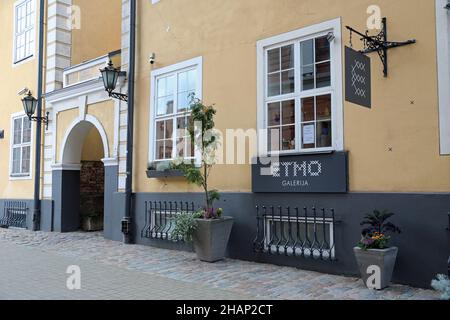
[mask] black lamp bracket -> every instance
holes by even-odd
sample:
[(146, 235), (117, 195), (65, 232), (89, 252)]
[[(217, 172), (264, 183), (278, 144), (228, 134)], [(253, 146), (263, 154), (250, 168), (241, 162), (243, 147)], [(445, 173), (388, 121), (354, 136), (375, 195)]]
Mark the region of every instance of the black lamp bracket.
[(387, 24), (387, 18), (382, 18), (382, 29), (379, 34), (370, 37), (368, 29), (364, 34), (348, 26), (345, 27), (350, 31), (350, 46), (353, 47), (352, 38), (352, 34), (355, 33), (362, 37), (360, 39), (363, 43), (364, 49), (359, 51), (364, 54), (368, 54), (373, 52), (377, 52), (383, 64), (383, 69), (384, 77), (388, 77), (388, 50), (393, 48), (400, 47), (416, 43), (416, 40), (414, 39), (401, 42), (388, 41)]
[(39, 122), (45, 124), (45, 128), (46, 132), (48, 130), (49, 118), (49, 112), (47, 112), (45, 117), (41, 117), (29, 116), (29, 120), (32, 121)]
[(110, 98), (111, 97), (115, 99), (117, 99), (121, 101), (128, 102), (128, 95), (120, 93), (114, 92), (108, 92)]

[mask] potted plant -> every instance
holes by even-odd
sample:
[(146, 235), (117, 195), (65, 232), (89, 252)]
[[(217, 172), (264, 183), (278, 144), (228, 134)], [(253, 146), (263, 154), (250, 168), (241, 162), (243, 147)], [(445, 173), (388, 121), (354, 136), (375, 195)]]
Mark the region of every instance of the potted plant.
[(354, 250), (355, 255), (362, 278), (366, 286), (371, 289), (381, 290), (389, 286), (392, 276), (398, 252), (398, 247), (389, 247), (390, 236), (386, 234), (390, 232), (395, 233), (402, 233), (399, 228), (387, 220), (391, 218), (394, 214), (386, 210), (382, 211), (375, 210), (373, 213), (366, 215), (361, 225), (366, 227), (362, 232), (362, 238)]
[(219, 145), (219, 139), (213, 130), (215, 125), (214, 118), (216, 111), (213, 106), (206, 106), (198, 99), (192, 97), (191, 108), (192, 113), (189, 128), (188, 128), (192, 143), (200, 153), (201, 163), (178, 161), (173, 165), (182, 171), (188, 182), (196, 185), (202, 188), (204, 193), (204, 204), (201, 210), (193, 214), (187, 213), (183, 213), (177, 216), (175, 220), (175, 227), (172, 233), (174, 239), (182, 238), (188, 242), (193, 242), (195, 251), (199, 259), (206, 262), (215, 262), (221, 260), (225, 257), (226, 250), (233, 224), (233, 218), (223, 216), (223, 209), (214, 207), (214, 202), (220, 199), (220, 193), (216, 190), (212, 190), (209, 185), (209, 177), (216, 160), (216, 151)]

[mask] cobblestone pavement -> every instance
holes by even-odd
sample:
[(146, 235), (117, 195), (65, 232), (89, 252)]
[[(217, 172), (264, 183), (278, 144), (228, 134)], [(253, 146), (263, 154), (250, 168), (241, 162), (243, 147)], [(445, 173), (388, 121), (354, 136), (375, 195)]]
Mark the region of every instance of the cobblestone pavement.
[[(71, 259), (72, 263), (80, 265), (90, 263), (103, 266), (107, 270), (118, 273), (117, 279), (121, 277), (121, 273), (128, 272), (139, 273), (142, 278), (151, 283), (153, 278), (157, 281), (172, 280), (175, 287), (182, 283), (191, 285), (193, 292), (205, 299), (220, 299), (220, 297), (206, 290), (221, 289), (225, 300), (233, 292), (232, 298), (281, 299), (311, 300), (320, 299), (402, 300), (411, 299), (421, 300), (438, 299), (438, 295), (434, 291), (413, 288), (407, 286), (395, 285), (381, 292), (366, 289), (361, 281), (355, 278), (330, 275), (284, 267), (228, 259), (214, 264), (203, 263), (197, 260), (194, 253), (167, 250), (137, 245), (128, 246), (104, 239), (101, 233), (78, 233), (62, 234), (0, 229), (0, 250), (2, 258), (4, 246), (15, 245), (55, 256)], [(173, 299), (182, 298), (176, 295), (170, 296), (178, 290), (171, 287), (172, 283), (168, 282), (163, 286), (169, 293), (166, 298)], [(142, 298), (148, 298), (143, 287), (138, 286), (133, 298), (142, 294)], [(0, 265), (9, 263), (8, 259), (0, 259)], [(205, 289), (196, 289), (197, 284), (202, 284)], [(144, 287), (150, 290), (154, 284), (147, 284)], [(0, 275), (5, 275), (4, 271), (0, 271)], [(197, 299), (194, 295), (189, 299)], [(132, 292), (132, 287), (126, 290)], [(101, 278), (100, 272), (96, 276)], [(131, 284), (137, 285), (139, 281)]]

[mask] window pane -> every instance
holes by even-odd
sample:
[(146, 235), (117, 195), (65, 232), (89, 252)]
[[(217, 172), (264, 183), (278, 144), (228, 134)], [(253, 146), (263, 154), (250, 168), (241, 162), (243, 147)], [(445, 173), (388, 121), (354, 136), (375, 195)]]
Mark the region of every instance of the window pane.
[(295, 126), (287, 126), (282, 128), (282, 146), (284, 151), (289, 150), (294, 150), (295, 148)]
[(294, 70), (289, 70), (291, 71), (282, 72), (282, 94), (284, 94), (293, 93), (295, 90), (295, 74)]
[(283, 70), (290, 69), (294, 68), (294, 45), (289, 45), (291, 46), (286, 46), (281, 48), (281, 69)]
[(172, 96), (167, 97), (159, 98), (157, 101), (157, 115), (159, 115), (172, 114), (173, 112), (174, 101)]
[(29, 173), (30, 171), (30, 148), (29, 146), (27, 147), (23, 147), (22, 150), (22, 163), (21, 168), (22, 168), (21, 172), (25, 174)]
[(277, 103), (270, 103), (268, 106), (268, 125), (271, 126), (277, 126), (281, 124), (280, 122), (281, 116), (280, 107), (280, 103), (276, 102)]
[(14, 120), (14, 135), (13, 144), (21, 144), (22, 142), (22, 118), (19, 118)]
[(301, 56), (302, 66), (306, 66), (309, 65), (314, 64), (314, 56), (313, 39), (301, 42)]
[(280, 95), (280, 73), (276, 73), (268, 76), (268, 96), (275, 96)]
[(177, 139), (177, 145), (176, 143), (177, 151), (177, 157), (185, 157), (185, 154), (186, 142), (184, 138), (180, 138), (182, 139)]
[(320, 148), (331, 147), (332, 145), (332, 128), (331, 121), (327, 121), (325, 122), (318, 122), (317, 125), (317, 147)]
[(272, 128), (268, 130), (268, 151), (280, 151), (280, 144), (281, 132), (280, 128)]
[(172, 139), (173, 137), (173, 121), (172, 119), (170, 120), (165, 121), (165, 139)]
[(195, 70), (192, 70), (188, 71), (188, 90), (193, 91), (195, 91), (197, 87), (197, 70), (193, 69)]
[(331, 120), (331, 95), (322, 95), (324, 96), (320, 96), (316, 97), (317, 109), (317, 117), (316, 115), (317, 120)]
[(159, 79), (157, 82), (158, 90), (157, 88), (158, 97), (170, 96), (174, 95), (175, 82), (176, 80), (175, 75), (174, 75)]
[(178, 74), (178, 92), (182, 92), (187, 91), (189, 90), (188, 85), (188, 76), (187, 72), (183, 72)]
[(309, 98), (306, 98), (302, 99), (302, 122), (314, 121), (315, 119), (314, 96)]
[(315, 39), (315, 43), (316, 49), (315, 51), (316, 55), (316, 63), (323, 61), (330, 60), (330, 45), (327, 39), (327, 37), (322, 37)]
[(178, 94), (178, 112), (182, 112), (187, 110), (190, 106), (192, 95), (196, 92), (192, 92), (186, 91), (188, 92), (183, 92)]
[(302, 67), (302, 90), (307, 90), (314, 89), (314, 66), (312, 65), (308, 66), (306, 66)]
[(158, 97), (162, 97), (166, 95), (166, 78), (162, 78), (157, 81), (157, 95)]
[(157, 121), (156, 124), (156, 140), (160, 140), (164, 139), (165, 126), (165, 122), (163, 121)]
[(161, 160), (164, 159), (164, 141), (157, 141), (156, 144), (156, 158), (157, 160)]
[(268, 73), (279, 71), (280, 71), (280, 50), (278, 47), (277, 49), (269, 50), (268, 53), (268, 69), (267, 67)]
[(165, 159), (171, 159), (172, 157), (172, 153), (173, 149), (172, 140), (166, 140), (165, 147)]
[(21, 163), (20, 162), (21, 152), (21, 148), (20, 147), (18, 148), (13, 148), (12, 157), (13, 157), (12, 162), (12, 173), (15, 174), (19, 174), (20, 172)]
[(28, 117), (24, 117), (23, 120), (23, 143), (27, 143), (31, 142), (31, 122)]
[(317, 64), (316, 67), (316, 83), (317, 81), (316, 87), (319, 88), (326, 87), (331, 85), (331, 77), (330, 66), (330, 62), (324, 62), (326, 63)]
[(283, 117), (282, 124), (284, 125), (291, 124), (295, 124), (295, 100), (291, 100), (287, 101), (284, 101), (282, 104), (282, 119)]

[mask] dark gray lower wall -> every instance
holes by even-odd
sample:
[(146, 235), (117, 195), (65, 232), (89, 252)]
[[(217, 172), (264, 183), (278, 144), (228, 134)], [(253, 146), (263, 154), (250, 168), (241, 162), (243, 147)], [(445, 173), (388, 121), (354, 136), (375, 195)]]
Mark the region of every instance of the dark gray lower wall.
[(113, 196), (117, 193), (118, 187), (118, 166), (105, 166), (105, 179), (104, 202), (104, 234), (106, 238), (118, 241), (122, 241), (122, 238), (120, 222), (123, 216), (123, 211), (125, 200), (120, 198), (120, 193), (117, 197)]
[(52, 177), (52, 192), (54, 203), (54, 217), (53, 221), (54, 231), (59, 232), (69, 232), (78, 231), (80, 226), (80, 171), (73, 170), (54, 170)]
[[(41, 224), (41, 231), (45, 231), (47, 232), (51, 231), (51, 224), (53, 213), (53, 201), (45, 199), (41, 201), (41, 218), (40, 216)], [(0, 215), (3, 216), (3, 210), (5, 206), (5, 202), (12, 201), (25, 202), (27, 206), (28, 210), (27, 217), (27, 229), (32, 231), (33, 223), (33, 217), (34, 201), (29, 199), (0, 199)]]
[[(450, 232), (445, 229), (449, 226), (447, 213), (450, 209), (450, 194), (409, 194), (353, 193), (341, 195), (319, 194), (272, 194), (224, 193), (218, 206), (224, 208), (225, 214), (236, 218), (228, 249), (228, 256), (232, 258), (276, 264), (342, 275), (357, 275), (358, 272), (352, 249), (360, 238), (361, 227), (360, 222), (365, 214), (375, 209), (388, 209), (397, 214), (392, 220), (402, 228), (403, 234), (393, 236), (392, 244), (399, 247), (399, 254), (393, 281), (427, 288), (437, 273), (447, 273), (447, 260), (450, 253)], [(267, 255), (254, 253), (252, 245), (256, 234), (256, 205), (304, 207), (323, 207), (336, 209), (336, 219), (342, 221), (336, 227), (336, 262), (323, 262), (309, 259)], [(150, 241), (141, 237), (140, 232), (145, 224), (145, 201), (194, 201), (199, 204), (203, 201), (201, 194), (155, 194), (139, 193), (134, 195), (134, 238), (136, 243), (178, 249), (190, 249), (186, 247), (180, 247), (166, 242)], [(114, 208), (111, 222), (113, 226), (110, 233), (106, 235), (109, 239), (121, 241), (120, 220), (123, 216), (124, 194), (116, 193), (113, 200)]]

